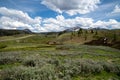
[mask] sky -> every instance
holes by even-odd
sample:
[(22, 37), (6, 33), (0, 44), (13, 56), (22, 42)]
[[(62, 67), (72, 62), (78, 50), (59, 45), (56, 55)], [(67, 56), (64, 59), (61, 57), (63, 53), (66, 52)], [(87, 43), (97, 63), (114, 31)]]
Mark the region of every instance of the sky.
[(55, 32), (62, 31), (66, 29), (76, 27), (80, 27), (85, 29), (92, 28), (96, 28), (115, 29), (120, 29), (120, 0), (0, 0), (0, 29), (16, 29), (20, 30), (29, 29), (33, 32)]

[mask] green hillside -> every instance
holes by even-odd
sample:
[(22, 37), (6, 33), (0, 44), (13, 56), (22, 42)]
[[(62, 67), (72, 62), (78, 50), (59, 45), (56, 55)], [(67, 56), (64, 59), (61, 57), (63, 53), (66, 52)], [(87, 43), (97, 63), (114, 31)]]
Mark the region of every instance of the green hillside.
[[(82, 31), (80, 34), (79, 31), (75, 32), (68, 32), (63, 34), (58, 37), (58, 40), (62, 42), (70, 44), (68, 43), (77, 43), (91, 45), (98, 45), (109, 46), (115, 48), (120, 49), (120, 30), (98, 30), (92, 29), (94, 30), (82, 30)], [(107, 44), (104, 44), (104, 38), (107, 38)]]
[(9, 36), (19, 34), (31, 34), (32, 33), (29, 29), (19, 30), (10, 30), (4, 29), (0, 29), (0, 36)]
[[(120, 31), (118, 30), (111, 31), (101, 30), (97, 31), (97, 35), (95, 31), (94, 32), (83, 30), (82, 34), (78, 34), (78, 32), (65, 32), (61, 34), (57, 33), (51, 34), (22, 34), (10, 36), (4, 36), (0, 37), (0, 80), (120, 80), (120, 53), (119, 46), (118, 42), (120, 41)], [(92, 41), (97, 40), (98, 41), (104, 37), (107, 37), (108, 41), (107, 44), (99, 44), (95, 43), (95, 42), (91, 44)], [(116, 48), (111, 48), (114, 47)]]

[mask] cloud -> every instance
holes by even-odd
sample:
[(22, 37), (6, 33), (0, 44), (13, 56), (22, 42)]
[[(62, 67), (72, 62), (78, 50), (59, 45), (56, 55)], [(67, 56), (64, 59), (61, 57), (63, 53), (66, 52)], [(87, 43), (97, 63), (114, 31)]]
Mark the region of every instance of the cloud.
[(40, 22), (41, 17), (35, 17), (35, 19), (32, 19), (31, 16), (30, 18), (28, 14), (21, 11), (12, 9), (8, 9), (5, 7), (1, 7), (0, 10), (0, 14), (7, 17), (11, 18), (15, 20), (18, 20), (24, 22), (33, 24), (37, 23), (41, 23)]
[(16, 21), (8, 17), (3, 16), (3, 17), (0, 18), (1, 27), (7, 29), (17, 29), (19, 27), (23, 28), (21, 27), (25, 28), (24, 27), (28, 28), (26, 27), (31, 28), (30, 25), (23, 23), (19, 21)]
[(66, 19), (63, 15), (59, 15), (54, 18), (48, 18), (44, 19), (40, 17), (31, 18), (28, 14), (22, 11), (11, 9), (9, 9), (5, 7), (0, 7), (0, 28), (5, 29), (29, 29), (34, 32), (43, 32), (62, 31), (69, 28), (75, 27), (78, 26), (76, 27), (86, 28), (84, 29), (89, 28), (96, 28), (100, 27), (98, 28), (114, 29), (120, 29), (120, 22), (119, 22), (114, 19), (110, 19), (107, 21), (102, 21), (100, 20), (95, 22), (94, 19), (90, 18), (74, 17), (76, 18), (68, 18)]
[(114, 14), (118, 14), (119, 13), (120, 15), (120, 6), (116, 5), (114, 9), (111, 13)]
[(105, 18), (106, 18), (119, 19), (120, 15), (120, 6), (119, 5), (115, 5), (113, 10), (106, 15)]
[(78, 17), (71, 19), (65, 19), (64, 16), (60, 15), (56, 16), (56, 18), (52, 18), (44, 19), (43, 22), (43, 27), (47, 29), (49, 31), (62, 31), (66, 29), (78, 26), (84, 28), (89, 28), (92, 23), (93, 25), (93, 19), (89, 18), (82, 18)]
[(100, 0), (44, 0), (40, 3), (46, 6), (52, 10), (58, 12), (59, 13), (63, 13), (64, 12), (70, 15), (83, 14), (85, 14), (95, 10), (98, 6), (96, 5), (100, 3)]
[(117, 20), (111, 19), (108, 21), (98, 21), (92, 25), (94, 28), (99, 27), (99, 28), (112, 29), (120, 29), (120, 22), (115, 21)]
[(29, 16), (28, 14), (18, 10), (10, 9), (9, 9), (5, 7), (0, 7), (0, 15), (2, 15), (0, 18), (0, 28), (9, 29), (16, 29), (20, 28), (24, 29), (27, 28), (33, 31), (39, 30), (39, 29), (41, 22), (42, 18), (40, 17), (35, 17), (34, 19)]
[(96, 22), (91, 18), (85, 18), (77, 17), (70, 19), (65, 19), (64, 16), (60, 15), (56, 16), (56, 18), (52, 18), (44, 19), (43, 22), (43, 27), (47, 29), (49, 31), (61, 31), (69, 28), (76, 27), (80, 27), (85, 29), (92, 28), (96, 28), (100, 27), (98, 28), (113, 29), (120, 29), (119, 25), (120, 27), (120, 22), (117, 21), (113, 19), (109, 19), (108, 21), (102, 21), (100, 20)]

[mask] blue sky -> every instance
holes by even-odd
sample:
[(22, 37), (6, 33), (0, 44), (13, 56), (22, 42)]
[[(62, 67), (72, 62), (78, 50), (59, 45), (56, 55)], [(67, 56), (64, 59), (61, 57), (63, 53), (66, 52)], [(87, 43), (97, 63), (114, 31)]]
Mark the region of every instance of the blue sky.
[(5, 29), (25, 29), (27, 28), (34, 32), (47, 32), (56, 31), (60, 31), (64, 30), (68, 28), (75, 27), (78, 25), (81, 25), (77, 27), (88, 28), (92, 28), (90, 27), (96, 28), (101, 27), (99, 28), (114, 29), (120, 29), (120, 0), (0, 0), (0, 28)]

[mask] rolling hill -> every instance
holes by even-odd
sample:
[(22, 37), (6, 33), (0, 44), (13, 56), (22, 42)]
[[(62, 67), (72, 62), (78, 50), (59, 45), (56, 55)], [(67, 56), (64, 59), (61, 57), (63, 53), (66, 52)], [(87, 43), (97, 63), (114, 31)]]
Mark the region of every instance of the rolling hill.
[(0, 36), (7, 36), (19, 34), (31, 34), (32, 33), (29, 29), (19, 30), (12, 30), (0, 29)]

